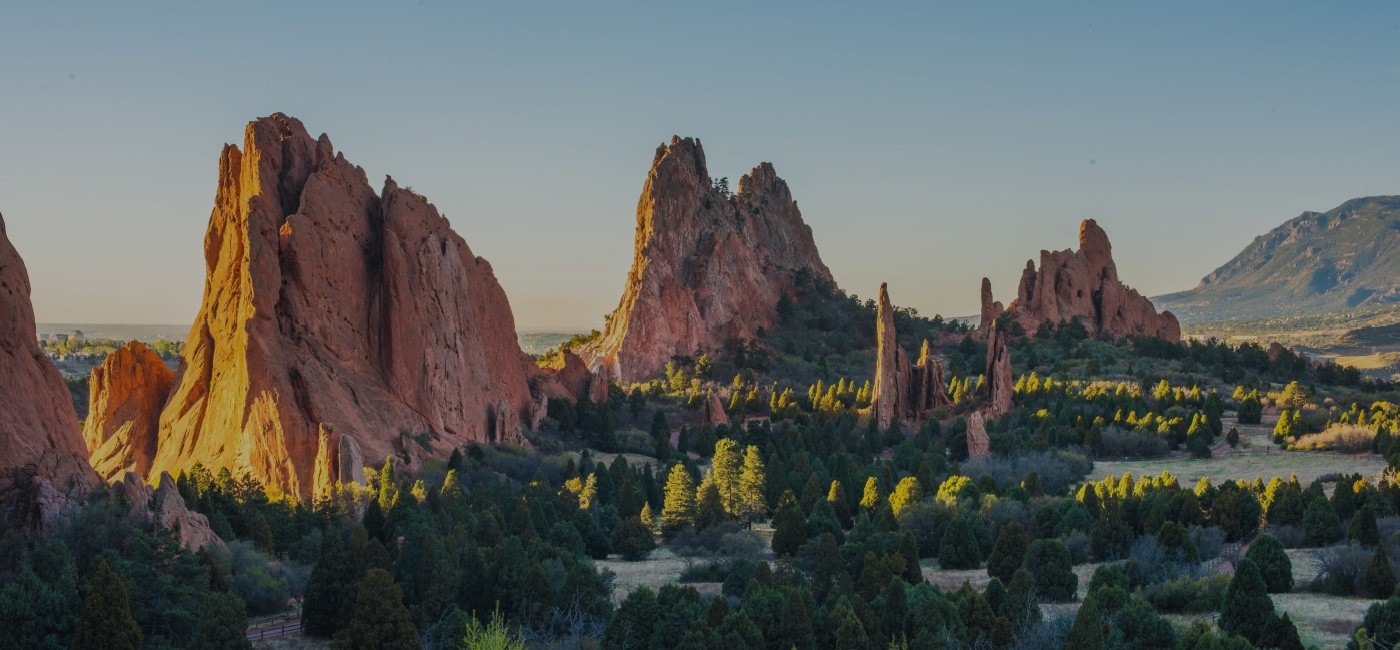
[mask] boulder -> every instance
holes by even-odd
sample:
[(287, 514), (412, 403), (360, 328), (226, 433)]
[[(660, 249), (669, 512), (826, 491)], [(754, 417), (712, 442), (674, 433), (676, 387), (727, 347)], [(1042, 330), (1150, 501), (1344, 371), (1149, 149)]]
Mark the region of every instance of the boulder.
[(731, 195), (709, 177), (702, 145), (698, 140), (676, 137), (657, 149), (637, 206), (634, 259), (618, 306), (611, 315), (601, 337), (578, 351), (591, 367), (611, 381), (629, 384), (655, 377), (673, 356), (719, 351), (726, 340), (753, 338), (776, 322), (778, 299), (790, 292), (799, 273), (819, 282), (832, 285), (832, 276), (818, 254), (810, 228), (804, 222), (789, 189), (768, 162), (760, 164), (739, 180), (737, 192)]
[(126, 346), (107, 356), (101, 365), (93, 369), (89, 384), (90, 397), (88, 414), (83, 433), (93, 467), (104, 479), (111, 480), (133, 470), (142, 475), (148, 473), (157, 448), (157, 438), (161, 411), (173, 385), (174, 374), (154, 351), (138, 341), (131, 341)]
[(986, 418), (981, 411), (975, 411), (969, 416), (966, 437), (969, 460), (983, 460), (990, 457), (990, 442), (986, 427)]
[(707, 394), (703, 409), (702, 423), (713, 426), (729, 425), (731, 422), (720, 396), (712, 391)]

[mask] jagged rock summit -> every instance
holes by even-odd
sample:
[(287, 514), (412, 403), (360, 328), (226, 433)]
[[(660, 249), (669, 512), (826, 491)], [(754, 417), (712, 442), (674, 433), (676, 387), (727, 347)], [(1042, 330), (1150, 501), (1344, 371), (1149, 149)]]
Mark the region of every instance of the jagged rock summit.
[(877, 308), (877, 355), (875, 379), (872, 390), (871, 410), (881, 430), (889, 429), (892, 424), (917, 424), (936, 408), (953, 406), (946, 390), (942, 358), (933, 354), (929, 341), (923, 341), (918, 364), (912, 367), (906, 354), (897, 341), (894, 320), (894, 310), (888, 295), (887, 285), (881, 283)]
[(810, 227), (805, 224), (788, 187), (769, 163), (762, 163), (739, 180), (737, 192), (731, 195), (711, 180), (699, 140), (673, 137), (670, 144), (658, 147), (637, 206), (634, 260), (619, 305), (609, 318), (601, 337), (579, 351), (590, 366), (625, 384), (646, 379), (659, 373), (672, 356), (719, 349), (727, 339), (755, 337), (760, 329), (773, 326), (778, 298), (792, 286), (795, 275), (804, 271), (829, 284), (832, 276), (817, 252)]
[(4, 217), (0, 215), (0, 467), (15, 467), (35, 462), (49, 449), (86, 456), (86, 451), (72, 399), (60, 373), (39, 349), (31, 296), (31, 288), (25, 264), (8, 238)]
[(202, 307), (191, 329), (172, 391), (159, 418), (157, 448), (144, 478), (187, 470), (196, 464), (250, 474), (265, 484), (305, 497), (323, 494), (332, 480), (360, 478), (362, 462), (378, 463), (391, 454), (408, 465), (471, 442), (522, 442), (520, 422), (533, 405), (528, 382), (535, 369), (519, 347), (509, 303), (488, 262), (476, 256), (428, 201), (388, 179), (376, 195), (362, 170), (337, 153), (326, 135), (314, 140), (296, 118), (275, 114), (247, 124), (243, 146), (226, 145), (220, 157), (217, 194), (205, 240), (206, 280)]
[[(1107, 235), (1092, 218), (1081, 222), (1078, 250), (1042, 251), (1039, 271), (1032, 260), (1027, 262), (1018, 289), (1017, 298), (1004, 309), (1032, 336), (1044, 321), (1056, 324), (1078, 318), (1091, 334), (1105, 333), (1116, 338), (1138, 335), (1158, 337), (1175, 343), (1181, 340), (1180, 324), (1170, 311), (1157, 312), (1150, 300), (1119, 281)], [(993, 302), (989, 280), (983, 278), (980, 335), (985, 338), (1002, 311), (1000, 304)]]
[(131, 470), (143, 476), (148, 473), (157, 448), (157, 437), (161, 412), (173, 384), (174, 374), (154, 351), (138, 341), (133, 341), (108, 356), (99, 367), (93, 369), (89, 384), (90, 399), (88, 416), (84, 424), (83, 435), (93, 467), (105, 480), (118, 479)]

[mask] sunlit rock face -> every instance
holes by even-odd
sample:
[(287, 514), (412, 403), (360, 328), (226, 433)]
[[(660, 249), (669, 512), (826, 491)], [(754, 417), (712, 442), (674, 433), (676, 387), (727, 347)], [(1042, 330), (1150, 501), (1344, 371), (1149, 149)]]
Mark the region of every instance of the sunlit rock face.
[(174, 374), (154, 351), (138, 341), (133, 341), (108, 356), (101, 365), (93, 369), (89, 384), (89, 412), (82, 432), (94, 469), (104, 478), (110, 480), (122, 477), (129, 470), (145, 476), (156, 453), (160, 414), (173, 385)]
[[(1176, 317), (1169, 311), (1157, 312), (1151, 301), (1119, 281), (1108, 237), (1092, 218), (1081, 222), (1078, 250), (1042, 251), (1038, 271), (1033, 261), (1028, 261), (1018, 287), (1017, 298), (1004, 310), (1032, 336), (1043, 322), (1057, 324), (1078, 318), (1092, 336), (1103, 333), (1115, 338), (1131, 336), (1152, 336), (1175, 342), (1181, 339), (1180, 326)], [(1000, 304), (993, 302), (989, 280), (983, 279), (981, 296), (982, 301), (980, 336), (986, 338), (994, 321), (1002, 312)]]
[(326, 135), (314, 140), (297, 119), (277, 113), (248, 124), (242, 147), (226, 144), (220, 157), (216, 197), (205, 240), (206, 282), (201, 309), (192, 327), (159, 424), (156, 453), (143, 476), (187, 470), (196, 464), (248, 474), (268, 485), (305, 497), (327, 493), (333, 481), (362, 476), (362, 462), (376, 463), (393, 454), (409, 467), (470, 442), (523, 442), (521, 423), (533, 403), (528, 382), (538, 371), (520, 349), (509, 304), (487, 261), (477, 257), (426, 199), (387, 180), (376, 194), (363, 171), (335, 151)]
[(3, 217), (0, 215), (0, 467), (14, 467), (37, 461), (47, 450), (57, 450), (86, 457), (86, 451), (72, 398), (58, 369), (40, 352), (31, 300), (31, 286), (24, 262), (9, 240)]
[(817, 252), (810, 228), (805, 224), (788, 187), (769, 163), (762, 163), (739, 180), (736, 193), (730, 195), (715, 186), (707, 171), (704, 152), (698, 140), (677, 138), (657, 149), (637, 206), (637, 223), (633, 263), (618, 307), (609, 318), (601, 338), (579, 351), (590, 367), (626, 384), (656, 376), (673, 356), (718, 350), (729, 339), (755, 337), (760, 329), (773, 326), (778, 298), (791, 288), (796, 274), (805, 269), (813, 278), (830, 284), (832, 276)]

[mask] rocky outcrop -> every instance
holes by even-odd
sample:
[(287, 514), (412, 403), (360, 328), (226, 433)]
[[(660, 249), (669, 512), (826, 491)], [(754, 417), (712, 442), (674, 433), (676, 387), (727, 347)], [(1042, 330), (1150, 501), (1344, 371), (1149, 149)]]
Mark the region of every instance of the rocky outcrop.
[(59, 372), (39, 349), (31, 298), (31, 287), (25, 265), (8, 238), (3, 216), (0, 216), (0, 468), (16, 467), (35, 462), (49, 450), (63, 451), (86, 458), (86, 451), (72, 398)]
[(1013, 405), (1014, 382), (1011, 369), (1010, 352), (1004, 335), (994, 329), (989, 341), (984, 381), (988, 403), (985, 408), (987, 417), (994, 419), (1010, 411)]
[(731, 422), (720, 396), (712, 391), (708, 394), (703, 406), (702, 419), (703, 424), (714, 426), (729, 425)]
[(112, 485), (112, 493), (124, 499), (130, 508), (132, 516), (154, 529), (171, 530), (176, 533), (182, 547), (192, 551), (204, 548), (224, 548), (225, 544), (212, 530), (206, 516), (189, 510), (176, 485), (176, 481), (167, 472), (160, 475), (157, 488), (152, 490), (136, 472), (127, 472), (122, 479)]
[(59, 449), (46, 449), (36, 458), (22, 465), (0, 468), (0, 524), (3, 529), (41, 536), (52, 530), (53, 526), (66, 511), (81, 506), (103, 483), (82, 455)]
[(933, 353), (930, 343), (926, 340), (922, 344), (918, 365), (912, 367), (905, 353), (898, 343), (894, 323), (894, 311), (888, 295), (887, 284), (882, 284), (879, 292), (876, 333), (877, 343), (877, 357), (876, 374), (872, 389), (871, 409), (879, 427), (883, 430), (895, 423), (918, 425), (936, 408), (951, 406), (951, 400), (947, 394), (942, 359)]
[(984, 276), (981, 285), (980, 300), (981, 302), (979, 332), (990, 332), (991, 328), (995, 326), (995, 321), (1005, 310), (1001, 302), (994, 301), (990, 279)]
[(986, 419), (981, 411), (975, 411), (968, 417), (966, 439), (969, 460), (983, 460), (990, 457), (990, 440), (986, 428)]
[(673, 356), (721, 349), (725, 340), (755, 337), (760, 329), (773, 326), (779, 297), (790, 291), (796, 275), (804, 270), (816, 280), (831, 284), (831, 274), (819, 256), (809, 227), (805, 224), (788, 187), (769, 163), (762, 163), (738, 181), (738, 191), (731, 196), (710, 179), (700, 141), (677, 137), (657, 150), (638, 202), (634, 257), (620, 303), (609, 318), (601, 338), (579, 350), (592, 369), (603, 371), (609, 378), (627, 384), (654, 377)]
[(598, 372), (591, 371), (582, 358), (571, 350), (565, 349), (541, 366), (540, 371), (533, 379), (532, 392), (551, 398), (575, 400), (586, 397), (595, 404), (606, 402), (608, 398), (608, 379)]
[(112, 480), (131, 470), (145, 476), (156, 453), (160, 414), (173, 385), (174, 374), (154, 351), (137, 341), (132, 341), (107, 357), (101, 365), (93, 369), (89, 384), (90, 395), (88, 416), (83, 429), (83, 435), (94, 469), (105, 479)]
[(276, 113), (248, 124), (242, 148), (228, 144), (221, 153), (216, 199), (205, 240), (206, 280), (202, 306), (188, 337), (172, 392), (160, 418), (158, 445), (149, 473), (180, 472), (196, 464), (250, 474), (265, 484), (305, 497), (327, 491), (316, 481), (357, 475), (359, 463), (407, 453), (406, 437), (417, 441), (438, 456), (459, 445), (513, 435), (532, 402), (528, 382), (534, 367), (520, 349), (509, 304), (487, 261), (476, 256), (427, 200), (389, 179), (376, 195), (362, 171), (336, 152), (326, 135), (314, 140), (298, 120)]
[[(1092, 218), (1081, 222), (1078, 250), (1042, 251), (1039, 269), (1029, 260), (1018, 287), (1017, 297), (1006, 309), (1029, 335), (1033, 335), (1043, 322), (1057, 324), (1078, 318), (1092, 336), (1103, 333), (1115, 338), (1131, 336), (1152, 336), (1175, 342), (1181, 339), (1180, 324), (1170, 311), (1157, 312), (1151, 301), (1119, 281), (1107, 235)], [(982, 318), (981, 337), (986, 338), (996, 317), (997, 307), (991, 300), (990, 282), (984, 279), (982, 287)]]

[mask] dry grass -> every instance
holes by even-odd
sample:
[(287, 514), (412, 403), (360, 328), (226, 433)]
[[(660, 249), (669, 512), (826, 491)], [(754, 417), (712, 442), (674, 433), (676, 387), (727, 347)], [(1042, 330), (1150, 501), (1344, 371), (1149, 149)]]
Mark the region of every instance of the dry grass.
[(1272, 594), (1275, 607), (1280, 613), (1287, 612), (1297, 627), (1304, 646), (1316, 645), (1323, 648), (1343, 648), (1349, 640), (1356, 626), (1360, 624), (1368, 608), (1377, 601), (1367, 599), (1342, 597), (1308, 593)]
[[(925, 560), (922, 564), (922, 571), (924, 578), (934, 585), (945, 591), (959, 590), (965, 581), (978, 591), (984, 591), (990, 580), (985, 568), (962, 570), (942, 570), (937, 567), (937, 561)], [(1075, 602), (1067, 603), (1041, 603), (1042, 614), (1048, 618), (1064, 614), (1072, 614), (1077, 611), (1080, 603), (1087, 594), (1088, 586), (1094, 572), (1100, 566), (1099, 562), (1074, 566), (1073, 570), (1079, 579)]]
[(1322, 432), (1301, 436), (1290, 447), (1299, 450), (1323, 450), (1350, 453), (1369, 452), (1373, 444), (1377, 431), (1368, 427), (1351, 424), (1334, 424)]
[(1212, 459), (1192, 459), (1183, 452), (1163, 459), (1141, 460), (1096, 460), (1092, 478), (1131, 473), (1135, 476), (1143, 475), (1154, 476), (1166, 470), (1176, 476), (1182, 485), (1191, 485), (1202, 477), (1208, 477), (1215, 485), (1226, 480), (1252, 480), (1258, 476), (1266, 480), (1273, 476), (1287, 477), (1296, 473), (1304, 486), (1320, 476), (1337, 473), (1360, 473), (1366, 476), (1377, 475), (1385, 468), (1385, 459), (1375, 454), (1347, 454), (1313, 451), (1282, 451), (1272, 443), (1272, 429), (1278, 415), (1271, 408), (1263, 425), (1238, 425), (1232, 417), (1224, 418), (1225, 429), (1235, 425), (1240, 431), (1242, 443), (1239, 448), (1218, 450)]
[(330, 640), (296, 635), (278, 638), (252, 642), (253, 647), (260, 650), (322, 650), (330, 647)]
[(611, 559), (595, 562), (599, 569), (610, 569), (615, 575), (613, 596), (615, 601), (619, 602), (637, 586), (647, 586), (654, 591), (666, 584), (678, 582), (680, 574), (692, 561), (677, 556), (667, 548), (658, 548), (644, 561), (630, 562), (619, 559)]

